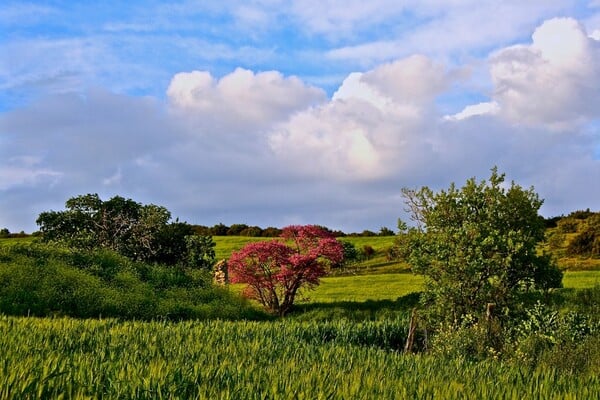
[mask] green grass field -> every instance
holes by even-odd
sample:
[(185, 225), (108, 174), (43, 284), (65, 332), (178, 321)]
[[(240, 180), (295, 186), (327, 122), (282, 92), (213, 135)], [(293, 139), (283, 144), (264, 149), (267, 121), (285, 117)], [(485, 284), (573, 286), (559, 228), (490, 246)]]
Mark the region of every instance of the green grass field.
[(423, 278), (410, 273), (404, 273), (402, 274), (383, 274), (350, 276), (328, 277), (322, 278), (321, 283), (316, 289), (311, 291), (306, 294), (311, 302), (336, 302), (340, 301), (359, 302), (363, 302), (369, 300), (392, 300), (410, 293), (420, 291), (422, 287)]
[[(375, 250), (375, 254), (371, 258), (360, 260), (339, 271), (332, 271), (332, 275), (384, 274), (409, 272), (410, 268), (408, 264), (396, 261), (390, 261), (387, 259), (386, 252), (394, 243), (395, 236), (385, 236), (383, 237), (375, 236), (373, 237), (347, 237), (339, 238), (339, 240), (351, 242), (359, 251), (366, 245), (370, 246)], [(232, 236), (215, 236), (213, 238), (216, 244), (215, 250), (217, 259), (225, 259), (229, 257), (232, 251), (239, 250), (247, 243), (255, 241), (270, 240), (267, 238), (256, 238)], [(600, 259), (569, 257), (565, 257), (562, 251), (556, 253), (558, 266), (564, 270), (572, 272), (575, 271), (600, 271)]]
[[(571, 373), (558, 369), (551, 363), (532, 365), (511, 360), (474, 362), (458, 358), (450, 359), (428, 354), (404, 355), (401, 350), (407, 335), (409, 313), (419, 297), (411, 294), (421, 290), (423, 279), (411, 273), (381, 273), (386, 267), (373, 267), (374, 273), (365, 273), (370, 267), (364, 267), (360, 273), (325, 277), (315, 290), (304, 293), (305, 301), (299, 302), (296, 310), (286, 318), (260, 322), (242, 321), (235, 322), (219, 321), (151, 322), (58, 318), (33, 318), (0, 316), (0, 399), (62, 398), (145, 399), (410, 399), (418, 398), (471, 399), (505, 398), (510, 399), (600, 399), (600, 365), (587, 365), (584, 373)], [(600, 285), (600, 271), (568, 271), (564, 279), (565, 287), (571, 291)], [(217, 253), (225, 256), (248, 242), (248, 238), (216, 238)], [(367, 244), (382, 253), (390, 238), (357, 238), (356, 247)]]
[(581, 289), (594, 287), (596, 286), (600, 286), (600, 270), (590, 270), (588, 271), (570, 271), (566, 272), (563, 278), (563, 284), (565, 288)]

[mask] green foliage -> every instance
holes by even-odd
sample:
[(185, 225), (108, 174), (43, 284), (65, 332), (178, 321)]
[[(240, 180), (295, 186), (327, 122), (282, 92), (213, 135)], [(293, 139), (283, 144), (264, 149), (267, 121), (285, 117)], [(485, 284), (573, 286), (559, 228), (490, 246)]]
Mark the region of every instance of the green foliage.
[(576, 233), (578, 230), (580, 223), (581, 223), (579, 219), (573, 218), (563, 218), (557, 222), (557, 225), (558, 231), (564, 234), (569, 233)]
[(361, 250), (361, 254), (365, 259), (369, 259), (374, 256), (375, 252), (375, 249), (370, 245), (363, 245), (362, 249)]
[(554, 251), (562, 249), (564, 245), (566, 239), (566, 235), (560, 231), (558, 230), (554, 230), (547, 234), (547, 242), (550, 249)]
[(379, 236), (394, 236), (395, 234), (395, 232), (390, 229), (386, 227), (381, 227), (379, 232)]
[(135, 261), (154, 262), (172, 265), (178, 264), (195, 257), (187, 254), (190, 245), (185, 238), (196, 233), (191, 225), (177, 221), (169, 223), (171, 215), (166, 208), (154, 205), (143, 205), (132, 200), (116, 196), (106, 201), (102, 201), (97, 194), (87, 194), (66, 200), (66, 211), (51, 211), (41, 213), (37, 220), (44, 241), (60, 243), (75, 248), (88, 250), (100, 248), (110, 249)]
[(237, 295), (212, 286), (210, 273), (204, 270), (191, 269), (181, 266), (175, 268), (158, 264), (134, 262), (114, 252), (104, 249), (92, 251), (77, 250), (37, 244), (18, 244), (11, 246), (0, 246), (0, 312), (13, 315), (66, 315), (76, 317), (116, 317), (129, 319), (178, 318), (213, 318), (232, 319), (261, 317), (253, 307)]
[[(572, 311), (562, 314), (548, 306), (539, 302), (526, 311), (526, 315), (515, 327), (512, 334), (513, 355), (522, 361), (535, 366), (544, 359), (554, 359), (554, 365), (559, 365), (571, 370), (573, 357), (569, 357), (566, 363), (556, 362), (556, 354), (566, 355), (565, 349), (577, 353), (580, 345), (587, 342), (588, 338), (600, 335), (600, 324), (591, 320), (588, 315)], [(557, 352), (557, 348), (562, 349)]]
[(595, 213), (590, 216), (583, 224), (579, 232), (570, 242), (567, 248), (567, 254), (572, 255), (578, 255), (592, 257), (600, 257), (600, 213)]
[(420, 237), (420, 233), (416, 228), (412, 228), (401, 232), (395, 237), (393, 245), (391, 246), (388, 254), (390, 259), (393, 260), (405, 261), (408, 262), (413, 251), (414, 246), (418, 245)]
[(453, 183), (449, 189), (435, 193), (427, 187), (416, 190), (403, 189), (408, 206), (421, 231), (411, 242), (410, 262), (414, 270), (426, 276), (424, 300), (429, 308), (431, 320), (458, 326), (466, 315), (480, 316), (489, 302), (495, 304), (501, 315), (506, 313), (518, 292), (533, 285), (543, 289), (560, 285), (561, 274), (548, 256), (539, 256), (536, 252), (536, 245), (544, 239), (544, 223), (538, 212), (542, 202), (532, 188), (527, 191), (513, 182), (506, 190), (504, 186), (504, 176), (493, 169), (489, 181), (478, 182), (470, 178), (460, 190)]
[(572, 212), (567, 216), (574, 219), (584, 220), (592, 216), (597, 213), (592, 212), (588, 207), (586, 210), (577, 210)]
[(343, 261), (344, 265), (348, 265), (353, 263), (357, 261), (359, 257), (359, 253), (354, 244), (348, 241), (343, 241), (343, 240), (339, 242), (341, 242), (343, 247)]
[(437, 327), (436, 332), (432, 339), (431, 346), (432, 354), (447, 359), (462, 359), (470, 361), (481, 361), (489, 358), (498, 359), (501, 354), (501, 330), (496, 320), (489, 322), (477, 321), (475, 317), (471, 315), (466, 315), (462, 320), (460, 325), (456, 326), (452, 324), (443, 324)]
[(211, 236), (196, 236), (185, 236), (186, 252), (187, 258), (186, 262), (188, 267), (211, 271), (216, 261), (214, 248), (215, 244)]

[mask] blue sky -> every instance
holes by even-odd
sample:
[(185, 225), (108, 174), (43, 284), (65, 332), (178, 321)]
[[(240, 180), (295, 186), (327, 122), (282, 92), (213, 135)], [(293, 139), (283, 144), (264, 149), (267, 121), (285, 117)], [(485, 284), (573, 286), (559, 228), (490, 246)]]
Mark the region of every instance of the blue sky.
[(164, 205), (179, 217), (195, 224), (238, 223), (280, 226), (292, 223), (316, 223), (349, 231), (395, 226), (397, 217), (404, 217), (400, 188), (427, 185), (437, 189), (473, 176), (485, 179), (494, 165), (523, 186), (533, 185), (545, 202), (541, 212), (548, 216), (588, 207), (599, 209), (600, 186), (600, 1), (535, 0), (531, 1), (350, 0), (292, 1), (53, 1), (8, 1), (0, 5), (0, 226), (15, 230), (35, 231), (35, 218), (42, 210), (61, 209), (67, 197), (94, 192), (106, 198), (118, 194), (143, 202)]

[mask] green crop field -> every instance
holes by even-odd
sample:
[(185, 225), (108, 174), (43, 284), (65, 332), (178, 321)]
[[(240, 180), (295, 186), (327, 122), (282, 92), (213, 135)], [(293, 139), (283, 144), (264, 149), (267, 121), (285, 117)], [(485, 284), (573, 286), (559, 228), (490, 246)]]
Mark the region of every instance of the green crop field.
[(404, 355), (398, 351), (405, 337), (406, 319), (357, 323), (340, 321), (319, 323), (290, 321), (266, 322), (127, 322), (87, 320), (0, 317), (0, 347), (4, 351), (0, 366), (0, 399), (44, 398), (193, 399), (408, 399), (434, 398), (589, 399), (600, 397), (600, 378), (596, 374), (576, 375), (563, 374), (551, 367), (532, 368), (522, 365), (489, 361), (477, 363), (426, 356)]

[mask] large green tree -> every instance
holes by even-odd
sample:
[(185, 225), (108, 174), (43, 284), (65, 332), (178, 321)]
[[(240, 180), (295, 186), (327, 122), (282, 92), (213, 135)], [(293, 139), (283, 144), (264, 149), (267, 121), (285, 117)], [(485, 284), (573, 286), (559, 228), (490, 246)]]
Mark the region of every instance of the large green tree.
[[(146, 205), (118, 196), (103, 202), (97, 194), (86, 194), (66, 200), (66, 211), (50, 211), (41, 213), (37, 220), (43, 240), (60, 242), (72, 247), (83, 249), (107, 248), (134, 260), (170, 264), (189, 264), (193, 257), (193, 265), (187, 266), (210, 268), (214, 262), (214, 244), (211, 237), (200, 240), (187, 239), (194, 234), (193, 227), (187, 223), (176, 221), (170, 223), (171, 213), (164, 207), (151, 204)], [(203, 263), (197, 263), (201, 258)]]
[(488, 181), (477, 182), (474, 178), (468, 180), (461, 189), (452, 184), (447, 190), (436, 192), (425, 186), (417, 190), (403, 189), (405, 200), (417, 226), (411, 231), (409, 260), (414, 270), (426, 276), (424, 299), (433, 321), (459, 324), (467, 314), (476, 317), (484, 312), (487, 304), (494, 304), (498, 313), (507, 313), (520, 291), (535, 288), (545, 289), (561, 285), (562, 274), (548, 256), (537, 254), (536, 245), (544, 239), (544, 221), (537, 213), (543, 202), (532, 188), (524, 189), (513, 182), (509, 185), (505, 183), (505, 174), (499, 174), (495, 167)]

